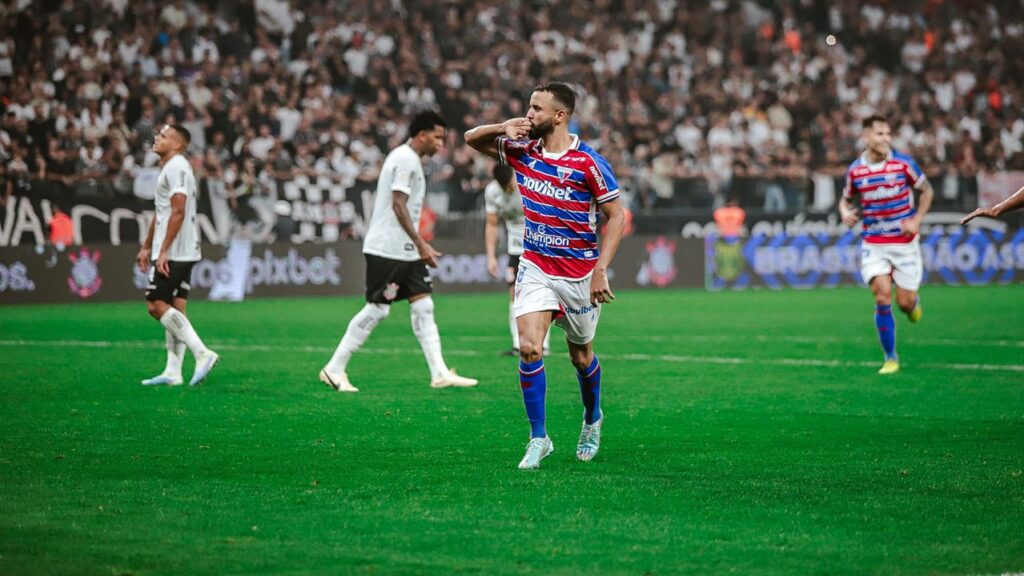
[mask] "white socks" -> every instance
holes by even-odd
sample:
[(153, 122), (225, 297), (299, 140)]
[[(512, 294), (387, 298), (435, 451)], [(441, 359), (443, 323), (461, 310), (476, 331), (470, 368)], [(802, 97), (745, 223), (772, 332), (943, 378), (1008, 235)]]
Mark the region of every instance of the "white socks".
[(376, 326), (389, 315), (390, 306), (382, 304), (368, 303), (352, 318), (343, 337), (331, 358), (325, 367), (326, 371), (331, 374), (344, 373), (348, 363), (352, 356), (366, 341)]
[(413, 331), (420, 343), (431, 374), (432, 381), (437, 381), (447, 376), (449, 372), (442, 355), (439, 332), (434, 319), (434, 304), (431, 297), (427, 296), (410, 304), (411, 320)]
[[(361, 311), (351, 320), (343, 337), (325, 368), (327, 372), (332, 374), (345, 373), (348, 362), (355, 352), (362, 347), (376, 326), (389, 315), (390, 305), (367, 303)], [(432, 382), (448, 376), (449, 370), (444, 361), (441, 350), (440, 336), (434, 318), (434, 302), (429, 296), (410, 303), (410, 312), (412, 329), (420, 343), (431, 374)]]
[(510, 301), (509, 306), (509, 316), (508, 314), (510, 333), (511, 331), (513, 345), (512, 348), (518, 350), (520, 346), (519, 341), (519, 335), (516, 317), (514, 310), (514, 303)]
[(165, 338), (167, 353), (167, 363), (163, 375), (171, 376), (180, 378), (186, 345), (175, 337), (170, 331), (165, 329)]
[(189, 347), (194, 356), (198, 356), (209, 351), (197, 334), (187, 317), (175, 308), (169, 308), (160, 318), (161, 323), (172, 336)]

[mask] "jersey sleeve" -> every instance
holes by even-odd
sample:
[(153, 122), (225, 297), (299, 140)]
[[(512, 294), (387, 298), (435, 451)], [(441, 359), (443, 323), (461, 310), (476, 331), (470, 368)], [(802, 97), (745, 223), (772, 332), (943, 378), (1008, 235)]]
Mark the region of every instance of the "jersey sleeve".
[(592, 161), (588, 167), (586, 177), (591, 186), (596, 200), (599, 205), (619, 198), (619, 186), (610, 166), (604, 157), (596, 154), (592, 156)]
[(905, 173), (912, 187), (916, 189), (920, 188), (927, 180), (926, 176), (913, 158), (907, 156), (904, 161), (905, 169)]
[(180, 194), (188, 195), (188, 189), (187, 183), (188, 173), (188, 162), (182, 159), (181, 162), (175, 161), (175, 163), (169, 167), (167, 174), (169, 195)]
[(401, 192), (409, 196), (412, 191), (412, 176), (416, 168), (413, 162), (419, 162), (418, 158), (410, 156), (403, 156), (397, 161), (392, 169), (391, 182), (390, 190)]
[(497, 143), (498, 160), (501, 165), (509, 165), (510, 160), (519, 158), (525, 153), (530, 144), (530, 140), (511, 140), (504, 136), (498, 138)]

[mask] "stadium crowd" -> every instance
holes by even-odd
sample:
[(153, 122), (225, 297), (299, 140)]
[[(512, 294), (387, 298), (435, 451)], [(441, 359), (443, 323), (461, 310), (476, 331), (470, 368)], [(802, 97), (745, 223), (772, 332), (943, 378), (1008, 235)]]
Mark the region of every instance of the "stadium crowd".
[(214, 0), (9, 0), (0, 6), (0, 159), (5, 173), (2, 200), (43, 180), (79, 197), (131, 195), (138, 173), (156, 160), (144, 151), (163, 122), (177, 122), (192, 131), (192, 158), (205, 189), (236, 207), (244, 197), (275, 199), (282, 182), (299, 177), (330, 179), (349, 190), (371, 188), (384, 153), (402, 140), (410, 112), (438, 107), (452, 124), (447, 149), (428, 166), (435, 206), (451, 212), (479, 211), (490, 167), (462, 143), (461, 132), (468, 126), (523, 115), (531, 88), (543, 79), (570, 80), (580, 91), (574, 130), (612, 161), (628, 202), (636, 211), (671, 206), (718, 206), (731, 194), (768, 211), (832, 210), (847, 163), (858, 155), (859, 118), (877, 110), (893, 119), (894, 147), (914, 154), (945, 198), (971, 205), (979, 170), (1024, 169), (1024, 3), (941, 0), (884, 1), (764, 0), (538, 0), (523, 3), (495, 0), (342, 1), (284, 0), (221, 2)]

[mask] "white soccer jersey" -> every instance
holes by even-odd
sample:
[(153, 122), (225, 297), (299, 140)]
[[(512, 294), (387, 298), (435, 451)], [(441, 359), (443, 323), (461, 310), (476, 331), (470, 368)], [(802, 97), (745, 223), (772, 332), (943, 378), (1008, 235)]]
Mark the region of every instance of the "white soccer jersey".
[(166, 162), (159, 173), (154, 201), (156, 222), (154, 232), (151, 256), (154, 261), (158, 258), (166, 235), (171, 213), (171, 197), (175, 194), (186, 195), (184, 218), (177, 234), (167, 253), (169, 261), (186, 262), (195, 262), (201, 259), (197, 219), (197, 187), (193, 171), (187, 159), (181, 155), (176, 155)]
[(505, 192), (497, 181), (491, 181), (486, 187), (484, 193), (486, 214), (498, 214), (505, 221), (507, 236), (507, 253), (512, 256), (523, 255), (523, 241), (525, 230), (524, 216), (521, 195), (516, 185), (511, 193)]
[(419, 155), (407, 144), (403, 144), (390, 152), (385, 159), (379, 176), (374, 206), (363, 247), (364, 253), (400, 261), (415, 261), (421, 258), (413, 241), (402, 227), (392, 207), (392, 191), (398, 191), (408, 195), (407, 207), (413, 226), (418, 226), (426, 188), (425, 177)]

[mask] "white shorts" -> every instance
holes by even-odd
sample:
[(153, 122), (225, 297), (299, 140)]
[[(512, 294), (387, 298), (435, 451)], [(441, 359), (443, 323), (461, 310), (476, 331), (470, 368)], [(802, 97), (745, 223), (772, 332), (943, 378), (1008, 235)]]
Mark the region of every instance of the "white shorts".
[(863, 242), (861, 246), (861, 276), (868, 285), (874, 277), (884, 275), (891, 275), (896, 285), (902, 289), (916, 292), (920, 286), (923, 274), (923, 262), (919, 242), (916, 237), (912, 242), (904, 244), (884, 244)]
[(523, 259), (520, 264), (515, 286), (514, 313), (517, 318), (532, 312), (555, 311), (555, 323), (564, 330), (568, 341), (578, 345), (583, 345), (592, 341), (595, 335), (601, 306), (590, 303), (590, 276), (577, 280), (558, 279), (547, 276), (535, 266)]

